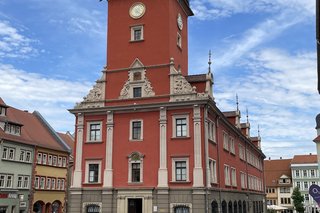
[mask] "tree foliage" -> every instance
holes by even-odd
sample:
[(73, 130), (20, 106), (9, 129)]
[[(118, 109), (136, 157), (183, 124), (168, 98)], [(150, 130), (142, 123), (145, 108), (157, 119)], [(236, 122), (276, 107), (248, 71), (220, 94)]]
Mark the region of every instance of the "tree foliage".
[(295, 187), (292, 194), (291, 198), (293, 199), (293, 203), (295, 210), (299, 213), (303, 213), (305, 209), (304, 206), (303, 201), (304, 203), (304, 197), (301, 193), (298, 187)]

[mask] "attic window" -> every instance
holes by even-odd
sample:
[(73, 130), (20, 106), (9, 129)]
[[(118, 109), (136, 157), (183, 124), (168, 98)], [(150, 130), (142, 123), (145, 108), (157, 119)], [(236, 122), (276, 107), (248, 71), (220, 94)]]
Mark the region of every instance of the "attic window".
[(5, 107), (1, 107), (0, 105), (0, 116), (6, 116), (6, 108)]
[(13, 135), (17, 135), (20, 136), (21, 134), (21, 126), (14, 124), (7, 123), (5, 126), (5, 132)]
[(133, 79), (134, 81), (138, 81), (142, 79), (142, 76), (141, 72), (135, 72), (133, 75)]

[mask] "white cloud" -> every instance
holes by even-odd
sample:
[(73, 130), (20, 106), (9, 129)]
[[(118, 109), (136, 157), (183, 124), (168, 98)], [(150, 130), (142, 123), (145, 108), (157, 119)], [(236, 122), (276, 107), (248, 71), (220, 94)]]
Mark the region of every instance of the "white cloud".
[(286, 152), (286, 154), (292, 156), (295, 147), (303, 147), (303, 151), (308, 152), (315, 152), (315, 146), (312, 140), (316, 137), (315, 124), (314, 118), (318, 112), (320, 103), (316, 89), (316, 54), (313, 52), (290, 54), (282, 50), (274, 49), (267, 49), (251, 55), (248, 60), (249, 72), (245, 73), (232, 81), (226, 76), (215, 83), (217, 90), (215, 95), (219, 108), (225, 111), (235, 109), (235, 93), (238, 93), (240, 100), (240, 108), (244, 113), (247, 106), (249, 109), (249, 119), (252, 125), (252, 134), (256, 136), (258, 123), (260, 126), (263, 142), (263, 150), (267, 156), (273, 156), (277, 153)]
[(31, 112), (35, 110), (39, 111), (57, 131), (73, 130), (74, 123), (73, 122), (72, 115), (65, 109), (72, 108), (76, 102), (82, 101), (82, 99), (89, 91), (91, 87), (87, 82), (84, 83), (80, 82), (63, 80), (45, 77), (41, 75), (33, 73), (29, 73), (23, 70), (15, 69), (12, 65), (0, 64), (0, 86), (1, 96), (7, 104), (20, 109), (25, 109)]
[(19, 32), (19, 30), (10, 25), (11, 24), (5, 21), (1, 20), (0, 21), (0, 59), (3, 58), (26, 58), (30, 56), (30, 55), (34, 55), (37, 54), (37, 50), (33, 47), (32, 46), (36, 41), (26, 37)]

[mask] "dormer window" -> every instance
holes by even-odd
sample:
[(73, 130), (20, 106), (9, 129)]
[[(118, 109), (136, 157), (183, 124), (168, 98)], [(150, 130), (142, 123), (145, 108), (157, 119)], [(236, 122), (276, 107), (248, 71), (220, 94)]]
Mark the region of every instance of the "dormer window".
[(5, 126), (5, 132), (13, 135), (17, 135), (20, 136), (21, 134), (21, 126), (16, 124), (8, 123)]
[(141, 87), (134, 87), (133, 90), (133, 96), (134, 98), (141, 97), (142, 97), (142, 92)]

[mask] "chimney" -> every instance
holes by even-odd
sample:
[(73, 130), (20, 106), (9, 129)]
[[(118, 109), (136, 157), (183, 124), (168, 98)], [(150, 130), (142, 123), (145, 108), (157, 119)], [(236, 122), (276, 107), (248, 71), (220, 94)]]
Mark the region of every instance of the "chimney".
[(269, 160), (271, 160), (271, 157), (269, 157)]
[(282, 157), (280, 157), (280, 160), (282, 160)]

